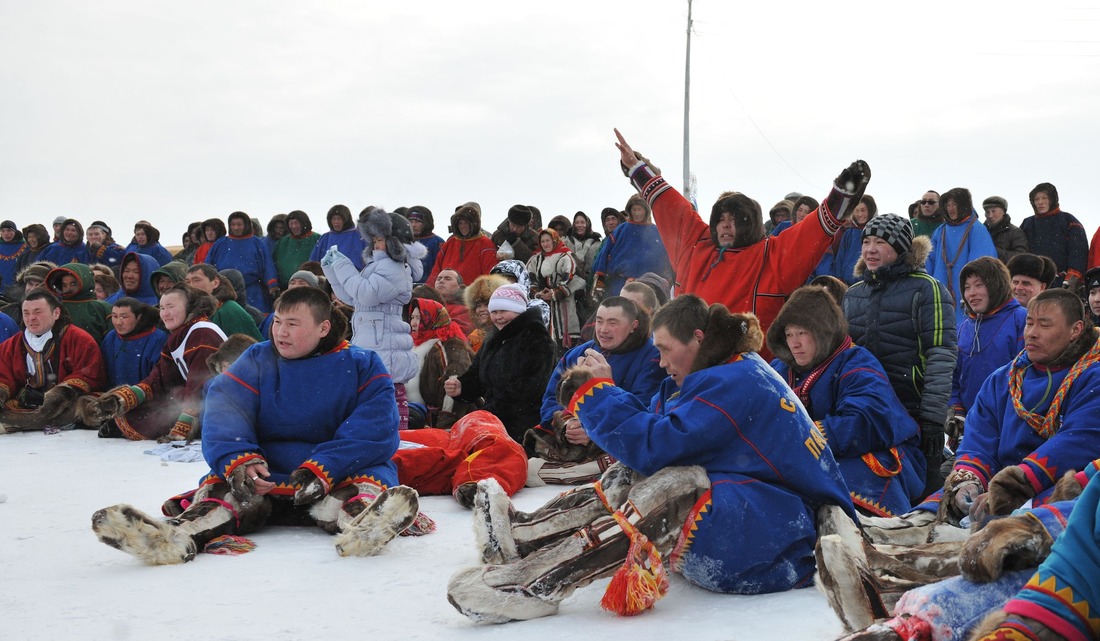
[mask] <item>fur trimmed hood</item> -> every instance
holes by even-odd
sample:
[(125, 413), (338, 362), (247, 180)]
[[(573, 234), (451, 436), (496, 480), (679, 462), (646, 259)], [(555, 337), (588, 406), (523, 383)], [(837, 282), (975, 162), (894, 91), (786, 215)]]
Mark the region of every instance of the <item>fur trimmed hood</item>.
[[(300, 210), (294, 210), (286, 215), (286, 221), (288, 224), (290, 220), (297, 220), (301, 226), (302, 230), (300, 237), (308, 236), (313, 232), (311, 221), (308, 215), (304, 212)], [(290, 232), (288, 226), (287, 235), (289, 236), (293, 236)]]
[(733, 215), (734, 221), (734, 241), (733, 248), (749, 247), (765, 237), (763, 225), (762, 211), (758, 202), (738, 192), (727, 192), (722, 194), (712, 207), (709, 222), (711, 240), (716, 246), (720, 246), (717, 237), (716, 227), (723, 213), (729, 213)]
[(146, 235), (146, 242), (143, 247), (153, 246), (159, 243), (161, 235), (160, 231), (149, 223), (139, 222), (134, 225), (135, 233), (137, 229), (142, 229)]
[(227, 235), (227, 229), (225, 224), (221, 219), (215, 218), (204, 220), (201, 226), (204, 236), (203, 240), (205, 243), (205, 231), (208, 227), (214, 230), (217, 238), (221, 238)]
[(1011, 277), (1007, 268), (1000, 260), (994, 257), (984, 256), (967, 263), (962, 269), (959, 275), (959, 290), (964, 310), (972, 317), (978, 316), (966, 301), (965, 297), (962, 293), (965, 289), (965, 284), (970, 275), (978, 276), (985, 284), (989, 298), (989, 306), (984, 314), (988, 314), (998, 309), (1012, 298)]
[(1050, 201), (1050, 207), (1048, 214), (1060, 209), (1059, 195), (1056, 187), (1052, 184), (1048, 182), (1037, 184), (1029, 193), (1029, 202), (1035, 212), (1034, 200), (1038, 192), (1046, 192)]
[(625, 206), (624, 211), (625, 217), (622, 222), (633, 222), (630, 215), (630, 208), (635, 205), (640, 205), (644, 207), (646, 212), (645, 218), (642, 224), (653, 224), (652, 211), (648, 203), (639, 194), (633, 194), (628, 200)]
[(331, 222), (334, 217), (338, 217), (342, 219), (343, 223), (342, 231), (347, 231), (353, 228), (353, 222), (350, 210), (348, 207), (342, 204), (338, 204), (331, 207), (326, 216), (326, 220), (330, 231), (335, 231)]
[[(481, 234), (481, 210), (480, 205), (476, 202), (470, 201), (456, 208), (455, 212), (451, 217), (449, 232), (457, 238), (464, 239), (468, 239), (475, 238)], [(458, 222), (461, 220), (467, 220), (471, 225), (471, 230), (469, 234), (465, 236), (460, 235), (458, 229)]]
[[(907, 271), (923, 270), (925, 266), (927, 259), (931, 252), (932, 248), (931, 240), (926, 236), (915, 236), (912, 240), (912, 245), (909, 251), (899, 257), (897, 263), (903, 263), (908, 269)], [(854, 275), (862, 278), (867, 271), (865, 262), (861, 256), (858, 260), (853, 271)], [(888, 269), (891, 265), (881, 269)]]
[[(840, 346), (848, 332), (848, 323), (835, 297), (822, 285), (806, 285), (794, 291), (770, 326), (767, 332), (767, 345), (772, 353), (794, 371), (809, 371), (821, 363)], [(816, 342), (816, 352), (811, 363), (805, 367), (798, 366), (788, 347), (785, 332), (789, 325), (800, 326), (810, 331)]]
[[(946, 224), (959, 224), (968, 219), (971, 215), (975, 215), (972, 196), (969, 190), (965, 188), (952, 188), (942, 194), (940, 198), (940, 209), (943, 211)], [(946, 203), (949, 199), (955, 202), (958, 214), (958, 218), (953, 222), (947, 215)]]
[(422, 225), (422, 231), (421, 236), (431, 236), (434, 232), (434, 218), (432, 212), (427, 207), (420, 205), (415, 205), (408, 208), (404, 214), (406, 218), (410, 220), (417, 219), (421, 221)]
[(358, 230), (366, 245), (364, 258), (366, 262), (373, 249), (373, 238), (385, 238), (386, 254), (396, 262), (403, 263), (408, 261), (411, 246), (414, 242), (411, 226), (406, 218), (398, 214), (387, 213), (383, 209), (375, 207), (368, 207), (359, 214)]
[(725, 306), (720, 304), (714, 304), (709, 307), (709, 316), (704, 332), (704, 336), (692, 365), (692, 373), (711, 367), (723, 364), (739, 353), (759, 351), (763, 344), (764, 337), (759, 321), (755, 315), (750, 313), (731, 314)]

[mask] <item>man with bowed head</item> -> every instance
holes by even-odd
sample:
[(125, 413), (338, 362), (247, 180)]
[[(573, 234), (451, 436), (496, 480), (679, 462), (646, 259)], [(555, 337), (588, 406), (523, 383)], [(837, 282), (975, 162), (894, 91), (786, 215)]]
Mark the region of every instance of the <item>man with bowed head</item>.
[[(246, 534), (270, 524), (312, 523), (337, 536), (336, 549), (343, 556), (373, 556), (417, 518), (418, 500), (415, 490), (399, 485), (392, 457), (399, 443), (394, 387), (378, 355), (350, 345), (342, 338), (346, 322), (334, 311), (327, 295), (312, 287), (291, 288), (277, 300), (271, 341), (254, 344), (227, 371), (210, 382), (204, 414), (203, 453), (211, 469), (194, 494), (171, 498), (164, 506), (168, 521), (155, 519), (124, 503), (101, 510), (92, 515), (93, 529), (100, 540), (151, 565), (189, 562), (215, 537)], [(182, 509), (184, 497), (192, 502)]]
[[(738, 192), (726, 192), (712, 206), (709, 223), (703, 221), (687, 199), (672, 188), (644, 157), (637, 154), (616, 129), (621, 167), (641, 196), (652, 208), (655, 221), (676, 275), (678, 293), (690, 292), (712, 303), (723, 303), (732, 312), (753, 312), (766, 332), (788, 295), (807, 281), (831, 243), (834, 236), (859, 202), (870, 179), (870, 169), (866, 162), (859, 159), (843, 170), (834, 182), (833, 189), (814, 213), (779, 236), (764, 237), (761, 208), (757, 202)], [(764, 349), (761, 355), (771, 358)]]

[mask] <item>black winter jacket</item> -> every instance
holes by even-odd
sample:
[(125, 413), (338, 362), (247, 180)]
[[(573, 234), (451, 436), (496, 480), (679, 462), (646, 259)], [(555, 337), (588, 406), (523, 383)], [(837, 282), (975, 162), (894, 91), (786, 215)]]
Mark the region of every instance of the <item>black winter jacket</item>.
[(521, 443), (527, 430), (539, 424), (542, 399), (551, 373), (556, 361), (553, 343), (542, 320), (542, 312), (537, 308), (531, 308), (518, 316), (502, 329), (491, 331), (466, 372), (460, 377), (461, 391), (458, 400), (474, 402), (479, 398), (484, 398), (483, 408), (498, 417), (514, 440)]
[(985, 223), (997, 250), (997, 257), (1006, 264), (1012, 257), (1029, 251), (1028, 238), (1020, 228), (1012, 224), (1009, 215), (1005, 214), (998, 223), (992, 225)]
[(842, 307), (849, 323), (849, 334), (855, 343), (866, 348), (876, 356), (886, 371), (893, 387), (909, 413), (919, 422), (942, 425), (947, 417), (954, 369), (957, 360), (955, 314), (951, 296), (944, 286), (926, 272), (923, 266), (931, 249), (930, 241), (925, 237), (915, 237), (911, 248), (894, 263), (874, 271), (867, 270), (862, 259), (857, 262), (855, 273), (863, 278), (847, 290)]

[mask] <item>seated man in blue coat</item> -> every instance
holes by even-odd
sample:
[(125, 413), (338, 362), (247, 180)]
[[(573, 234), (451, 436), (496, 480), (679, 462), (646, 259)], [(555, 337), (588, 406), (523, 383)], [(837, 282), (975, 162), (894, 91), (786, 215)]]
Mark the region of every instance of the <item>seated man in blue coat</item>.
[(614, 462), (613, 458), (591, 442), (579, 420), (565, 409), (557, 398), (563, 373), (583, 359), (587, 350), (592, 349), (603, 355), (611, 368), (616, 385), (634, 395), (647, 406), (666, 375), (660, 364), (660, 356), (650, 336), (650, 316), (627, 298), (614, 296), (601, 301), (595, 316), (595, 340), (583, 343), (569, 350), (559, 361), (551, 375), (542, 402), (540, 424), (525, 433), (523, 444), (530, 459), (527, 485), (531, 487), (546, 484), (581, 484), (593, 482)]
[(496, 623), (551, 615), (574, 589), (615, 573), (602, 603), (606, 609), (631, 615), (649, 608), (667, 589), (666, 561), (690, 582), (715, 592), (749, 594), (783, 591), (812, 583), (817, 509), (836, 505), (850, 519), (856, 516), (838, 466), (820, 432), (784, 381), (756, 353), (764, 340), (758, 321), (752, 314), (730, 314), (722, 304), (709, 307), (697, 296), (681, 295), (659, 311), (654, 319), (654, 341), (668, 375), (648, 409), (637, 397), (616, 385), (606, 359), (594, 350), (587, 352), (582, 367), (566, 373), (561, 397), (568, 395), (567, 409), (580, 420), (592, 441), (619, 460), (597, 483), (563, 494), (532, 514), (515, 511), (494, 481), (481, 481), (475, 500), (475, 530), (486, 564), (457, 572), (451, 579), (447, 597), (460, 612), (475, 620)]
[(217, 536), (245, 534), (266, 525), (311, 522), (336, 535), (336, 549), (342, 556), (370, 556), (414, 522), (419, 511), (416, 491), (399, 485), (392, 457), (399, 443), (393, 383), (377, 355), (343, 341), (346, 320), (333, 311), (328, 296), (314, 288), (289, 289), (277, 302), (271, 340), (251, 346), (226, 372), (209, 383), (203, 423), (203, 454), (212, 469), (195, 492), (171, 499), (163, 507), (169, 521), (154, 519), (124, 503), (95, 512), (92, 527), (101, 541), (153, 565), (188, 562)]

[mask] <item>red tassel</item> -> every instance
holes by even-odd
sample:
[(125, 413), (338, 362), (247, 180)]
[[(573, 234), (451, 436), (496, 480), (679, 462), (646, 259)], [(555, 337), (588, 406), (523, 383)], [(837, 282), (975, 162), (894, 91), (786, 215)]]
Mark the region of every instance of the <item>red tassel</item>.
[(246, 553), (252, 551), (256, 546), (254, 542), (246, 537), (231, 535), (224, 535), (215, 538), (208, 542), (202, 551), (209, 554), (224, 555), (237, 555)]
[(625, 523), (631, 531), (631, 545), (623, 565), (614, 575), (601, 600), (601, 607), (620, 616), (631, 616), (639, 614), (653, 607), (656, 602), (666, 594), (669, 586), (667, 573), (659, 555), (648, 538), (616, 513), (614, 515), (621, 525)]

